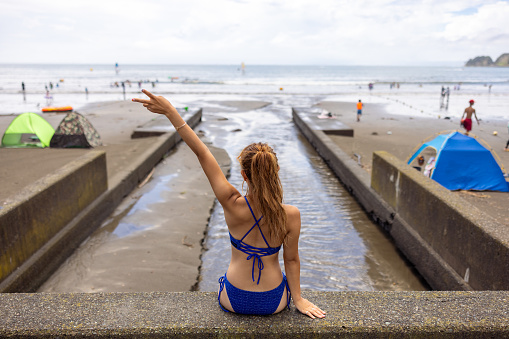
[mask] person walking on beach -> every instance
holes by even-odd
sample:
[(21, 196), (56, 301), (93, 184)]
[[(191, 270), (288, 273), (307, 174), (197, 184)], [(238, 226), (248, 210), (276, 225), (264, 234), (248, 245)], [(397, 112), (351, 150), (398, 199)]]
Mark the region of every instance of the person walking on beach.
[[(145, 90), (141, 90), (149, 99), (132, 99), (132, 101), (140, 103), (151, 112), (165, 115), (185, 142), (196, 155), (217, 199), (224, 209), (225, 220), (230, 234), (231, 250), (231, 259), (226, 274), (219, 278), (218, 303), (224, 311), (245, 314), (267, 315), (277, 313), (290, 306), (290, 297), (301, 313), (312, 318), (324, 318), (325, 312), (311, 302), (301, 297), (300, 278), (300, 264), (298, 246), (301, 224), (300, 213), (296, 206), (282, 204), (283, 192), (279, 176), (279, 166), (276, 154), (270, 146), (264, 143), (253, 143), (244, 148), (238, 157), (241, 167), (241, 174), (247, 186), (247, 192), (244, 196), (232, 185), (228, 182), (216, 160), (207, 147), (181, 117), (173, 105), (162, 96), (157, 96)], [(277, 255), (282, 245), (286, 276), (282, 273)]]
[(357, 104), (357, 122), (361, 121), (360, 120), (360, 118), (362, 114), (363, 105), (360, 99)]
[(465, 135), (468, 135), (472, 128), (472, 116), (473, 114), (479, 126), (479, 121), (476, 115), (476, 110), (472, 107), (474, 103), (474, 99), (469, 101), (470, 106), (465, 109), (461, 118), (462, 124), (466, 131)]
[[(509, 138), (504, 149), (504, 151), (509, 152)], [(507, 125), (508, 129), (508, 133), (509, 131), (509, 123), (508, 121), (508, 127)]]

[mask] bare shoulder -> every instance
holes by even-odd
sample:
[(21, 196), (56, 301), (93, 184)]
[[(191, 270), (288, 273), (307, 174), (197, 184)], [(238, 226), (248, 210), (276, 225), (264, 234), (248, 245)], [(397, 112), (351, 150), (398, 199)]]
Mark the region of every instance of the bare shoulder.
[(232, 194), (228, 199), (221, 204), (225, 212), (226, 212), (230, 215), (235, 216), (239, 216), (243, 215), (244, 208), (247, 208), (247, 204), (243, 196), (237, 191), (236, 191), (232, 193)]
[(288, 222), (291, 223), (297, 221), (297, 220), (300, 221), (300, 213), (299, 209), (295, 206), (291, 205), (283, 205), (285, 210), (287, 214)]
[(287, 237), (291, 240), (287, 243), (285, 243), (285, 254), (287, 254), (287, 251), (290, 247), (297, 246), (298, 241), (301, 228), (301, 217), (299, 209), (297, 207), (290, 205), (283, 205), (285, 210), (287, 214), (287, 225), (286, 223)]

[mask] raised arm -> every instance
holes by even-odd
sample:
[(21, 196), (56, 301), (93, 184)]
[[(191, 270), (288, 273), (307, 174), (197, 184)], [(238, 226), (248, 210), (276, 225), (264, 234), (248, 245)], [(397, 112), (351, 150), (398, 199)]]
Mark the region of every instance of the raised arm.
[(235, 197), (241, 194), (227, 180), (216, 160), (208, 148), (200, 139), (193, 130), (189, 127), (173, 105), (166, 99), (161, 96), (156, 96), (146, 90), (141, 91), (148, 96), (148, 99), (141, 99), (135, 98), (131, 101), (140, 103), (151, 112), (165, 115), (170, 121), (182, 138), (196, 155), (210, 183), (216, 197), (222, 205), (227, 204)]
[(302, 298), (300, 286), (300, 260), (298, 250), (298, 243), (300, 234), (301, 222), (299, 210), (293, 206), (286, 205), (285, 208), (288, 217), (287, 220), (287, 241), (283, 246), (283, 255), (286, 275), (294, 304), (300, 312), (312, 318), (324, 318), (326, 313), (318, 307), (306, 299)]

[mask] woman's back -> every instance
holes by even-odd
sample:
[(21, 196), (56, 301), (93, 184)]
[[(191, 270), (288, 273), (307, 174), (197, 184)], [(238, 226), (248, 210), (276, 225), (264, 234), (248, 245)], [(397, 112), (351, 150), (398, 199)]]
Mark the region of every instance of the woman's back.
[(250, 198), (246, 197), (239, 197), (235, 203), (236, 207), (233, 212), (229, 212), (225, 211), (225, 218), (229, 229), (231, 242), (232, 254), (230, 265), (228, 269), (228, 279), (237, 287), (250, 291), (263, 291), (272, 289), (279, 284), (282, 276), (278, 255), (282, 244), (278, 241), (269, 236), (270, 232), (269, 227), (264, 221), (262, 216), (253, 209), (253, 202), (249, 202)]
[[(227, 224), (231, 234), (232, 250), (232, 258), (227, 273), (219, 279), (218, 301), (223, 309), (246, 314), (274, 314), (290, 306), (290, 289), (294, 303), (298, 310), (312, 318), (325, 316), (325, 312), (300, 296), (300, 262), (298, 252), (298, 242), (301, 223), (299, 210), (292, 206), (282, 204), (283, 194), (276, 154), (271, 147), (263, 143), (254, 143), (246, 147), (239, 156), (242, 176), (248, 185), (248, 198), (242, 197), (238, 190), (229, 183), (213, 155), (207, 147), (189, 127), (169, 101), (162, 97), (143, 90), (150, 99), (134, 99), (152, 112), (165, 115), (185, 142), (196, 155), (207, 177), (217, 199), (223, 207)], [(282, 243), (284, 248), (283, 256), (287, 278), (282, 274), (278, 259), (278, 253)]]

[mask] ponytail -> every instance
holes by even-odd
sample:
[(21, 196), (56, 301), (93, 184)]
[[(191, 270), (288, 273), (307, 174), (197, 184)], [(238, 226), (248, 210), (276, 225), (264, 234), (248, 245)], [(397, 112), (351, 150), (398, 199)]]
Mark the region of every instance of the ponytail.
[(238, 158), (242, 168), (250, 182), (251, 193), (254, 199), (254, 204), (257, 209), (263, 216), (262, 222), (268, 224), (269, 233), (269, 237), (282, 243), (285, 241), (287, 216), (282, 204), (283, 198), (283, 191), (279, 176), (279, 167), (276, 155), (272, 148), (266, 144), (262, 143), (256, 143), (248, 146), (242, 151)]

